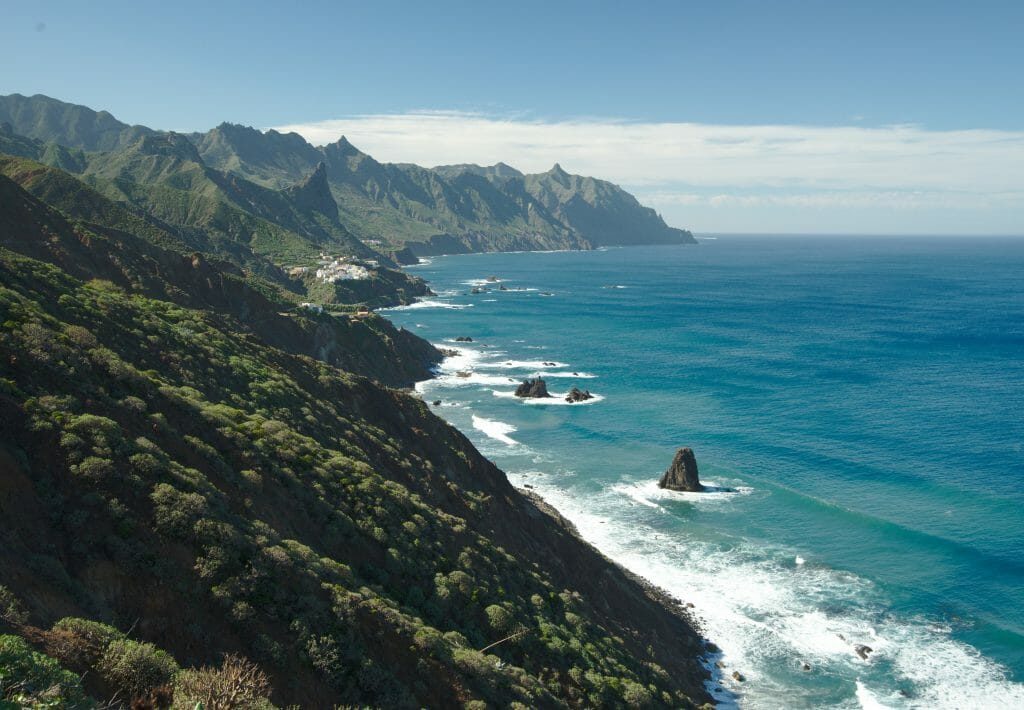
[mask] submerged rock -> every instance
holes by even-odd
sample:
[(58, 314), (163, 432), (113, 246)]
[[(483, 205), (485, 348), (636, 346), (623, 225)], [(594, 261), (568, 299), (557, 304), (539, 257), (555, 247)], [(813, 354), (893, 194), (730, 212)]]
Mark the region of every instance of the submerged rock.
[(516, 397), (527, 398), (547, 398), (551, 397), (547, 390), (546, 383), (543, 379), (539, 378), (524, 380), (516, 389), (514, 393)]
[(733, 671), (732, 675), (731, 673), (733, 679), (739, 682), (743, 682), (745, 681), (745, 677), (738, 671)]
[(659, 487), (671, 490), (690, 492), (700, 492), (706, 490), (699, 480), (697, 465), (693, 451), (688, 447), (678, 449), (671, 465), (659, 482)]
[(457, 342), (473, 342), (473, 338), (468, 336), (460, 336), (455, 338), (456, 343)]
[(582, 402), (593, 398), (593, 395), (587, 390), (581, 390), (574, 386), (567, 394), (565, 398), (565, 401), (572, 403)]

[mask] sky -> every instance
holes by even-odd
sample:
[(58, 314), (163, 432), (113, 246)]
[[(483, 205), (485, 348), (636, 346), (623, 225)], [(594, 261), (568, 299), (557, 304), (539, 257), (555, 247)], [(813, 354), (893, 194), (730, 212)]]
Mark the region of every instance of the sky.
[(345, 136), (379, 160), (425, 164), (506, 162), (530, 173), (559, 162), (566, 170), (612, 180), (661, 213), (670, 224), (705, 233), (746, 232), (1024, 234), (1024, 2), (863, 1), (676, 2), (385, 2), (104, 2), (98, 3), (2, 0), (0, 93), (42, 94), (108, 111), (123, 121), (174, 130), (205, 130), (225, 121), (298, 132), (316, 144)]

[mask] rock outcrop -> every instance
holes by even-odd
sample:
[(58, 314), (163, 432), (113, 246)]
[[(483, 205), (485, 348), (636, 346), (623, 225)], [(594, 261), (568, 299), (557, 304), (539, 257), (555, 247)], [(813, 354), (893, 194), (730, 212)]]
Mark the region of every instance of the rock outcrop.
[(567, 394), (565, 398), (566, 402), (575, 403), (585, 401), (593, 398), (593, 395), (587, 390), (582, 391), (576, 387), (572, 387), (570, 391)]
[(546, 387), (546, 383), (543, 379), (539, 377), (535, 379), (528, 379), (518, 386), (514, 393), (516, 397), (527, 398), (547, 398), (551, 397)]
[(854, 645), (854, 650), (857, 655), (864, 660), (869, 660), (869, 654), (873, 652), (872, 648), (866, 645), (860, 644)]
[(692, 492), (700, 492), (706, 490), (699, 480), (697, 464), (693, 451), (688, 447), (678, 449), (671, 465), (659, 482), (659, 487), (677, 491)]

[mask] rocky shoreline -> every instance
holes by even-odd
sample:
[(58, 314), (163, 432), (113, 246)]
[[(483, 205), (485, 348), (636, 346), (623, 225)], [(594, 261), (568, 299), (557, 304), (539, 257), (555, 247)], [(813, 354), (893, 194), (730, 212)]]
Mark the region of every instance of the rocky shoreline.
[[(680, 643), (693, 657), (702, 670), (699, 684), (703, 692), (699, 694), (709, 698), (708, 689), (715, 688), (716, 699), (721, 700), (729, 691), (723, 682), (725, 665), (720, 661), (721, 651), (718, 646), (705, 637), (700, 619), (691, 611), (695, 606), (610, 558), (582, 535), (576, 525), (528, 485), (524, 487), (515, 487), (515, 491), (524, 498), (530, 507), (550, 518), (571, 537), (591, 551), (603, 564), (642, 590), (644, 596), (687, 627), (691, 633), (681, 634)], [(538, 377), (522, 381), (514, 395), (519, 398), (550, 398), (544, 379)], [(589, 391), (573, 387), (565, 398), (568, 403), (577, 403), (593, 398)], [(461, 343), (475, 342), (468, 336), (461, 336), (455, 340)], [(446, 350), (445, 356), (455, 356), (459, 352), (455, 350)], [(705, 703), (702, 708), (714, 707), (713, 703)], [(696, 480), (696, 467), (694, 462), (692, 475)], [(434, 406), (438, 406), (441, 400), (434, 400)], [(671, 466), (665, 477), (673, 470)]]

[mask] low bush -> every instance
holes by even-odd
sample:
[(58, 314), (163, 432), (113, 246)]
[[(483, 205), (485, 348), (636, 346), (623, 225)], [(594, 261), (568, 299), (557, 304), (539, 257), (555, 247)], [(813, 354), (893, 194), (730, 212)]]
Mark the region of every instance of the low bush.
[(54, 659), (32, 650), (22, 638), (3, 634), (0, 638), (0, 708), (85, 708), (91, 705), (83, 690), (78, 676), (62, 668)]
[(129, 697), (146, 694), (157, 687), (170, 684), (179, 671), (179, 667), (173, 657), (149, 643), (142, 643), (127, 639), (120, 639), (110, 642), (96, 668), (110, 686), (119, 689)]

